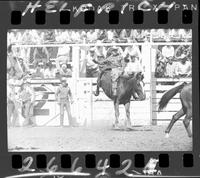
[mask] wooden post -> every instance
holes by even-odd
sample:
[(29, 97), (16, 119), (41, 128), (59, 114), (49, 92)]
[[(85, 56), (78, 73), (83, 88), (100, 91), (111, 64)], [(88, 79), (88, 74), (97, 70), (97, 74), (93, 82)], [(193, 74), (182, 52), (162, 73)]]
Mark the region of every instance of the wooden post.
[(75, 117), (78, 118), (79, 118), (79, 98), (76, 96), (78, 96), (77, 89), (77, 84), (79, 76), (79, 47), (77, 46), (72, 46), (72, 70), (73, 68), (72, 73), (72, 84), (73, 86), (72, 91), (73, 89), (72, 93), (75, 95), (73, 97), (75, 106), (74, 107), (75, 113)]
[(151, 124), (153, 125), (157, 125), (157, 112), (155, 112), (156, 110), (156, 80), (155, 76), (156, 60), (156, 49), (152, 45), (151, 52), (151, 80), (150, 89), (151, 93), (150, 91), (151, 95)]
[[(151, 66), (150, 68), (151, 64), (151, 48), (149, 44), (144, 44), (143, 43), (141, 52), (142, 56), (142, 65), (144, 68), (144, 80), (145, 84), (148, 84), (146, 85), (145, 86), (145, 92), (150, 91), (149, 85), (147, 85), (151, 83)], [(146, 97), (147, 103), (145, 100), (145, 103), (144, 107), (145, 109), (144, 113), (145, 111), (148, 115), (148, 118), (144, 118), (146, 123), (149, 125), (150, 123), (151, 125), (151, 98), (150, 100), (151, 96), (150, 98), (148, 97), (152, 95), (148, 93), (145, 94), (147, 94)]]

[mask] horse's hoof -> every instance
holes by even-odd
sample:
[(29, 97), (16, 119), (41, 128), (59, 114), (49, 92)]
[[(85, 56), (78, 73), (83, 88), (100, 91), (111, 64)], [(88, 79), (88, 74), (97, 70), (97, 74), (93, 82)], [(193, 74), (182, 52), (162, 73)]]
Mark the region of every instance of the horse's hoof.
[(129, 130), (133, 130), (133, 127), (130, 125), (125, 127), (127, 128), (125, 129)]
[(113, 129), (116, 130), (120, 130), (120, 127), (118, 125), (114, 124), (113, 125)]
[(168, 134), (170, 133), (166, 133), (165, 136), (165, 138), (169, 138), (170, 135)]
[(99, 95), (99, 93), (93, 92), (94, 95), (97, 96)]

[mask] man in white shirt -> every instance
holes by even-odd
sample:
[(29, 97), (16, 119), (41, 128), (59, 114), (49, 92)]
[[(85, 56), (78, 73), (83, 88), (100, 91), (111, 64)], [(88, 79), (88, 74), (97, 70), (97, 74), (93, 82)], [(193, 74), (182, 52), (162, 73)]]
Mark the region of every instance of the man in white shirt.
[(8, 80), (7, 91), (7, 117), (8, 127), (15, 126), (19, 126), (19, 117), (17, 101), (17, 97), (14, 81), (15, 80), (12, 79)]
[(175, 51), (173, 46), (169, 45), (167, 45), (163, 47), (162, 50), (162, 57), (163, 55), (162, 61), (165, 62), (167, 62), (170, 58), (170, 60), (174, 58)]
[(141, 63), (138, 58), (136, 58), (133, 56), (129, 56), (129, 61), (126, 66), (124, 70), (124, 75), (126, 76), (133, 75), (131, 74), (136, 73), (143, 72), (143, 68), (141, 64)]
[(142, 58), (141, 55), (141, 53), (139, 47), (136, 45), (132, 45), (134, 46), (130, 46), (126, 47), (123, 53), (123, 56), (124, 58), (128, 56), (131, 56), (139, 59), (140, 62)]
[(64, 46), (58, 48), (58, 51), (56, 61), (56, 68), (59, 69), (60, 67), (60, 63), (68, 63), (70, 60), (70, 47), (68, 45), (64, 45)]

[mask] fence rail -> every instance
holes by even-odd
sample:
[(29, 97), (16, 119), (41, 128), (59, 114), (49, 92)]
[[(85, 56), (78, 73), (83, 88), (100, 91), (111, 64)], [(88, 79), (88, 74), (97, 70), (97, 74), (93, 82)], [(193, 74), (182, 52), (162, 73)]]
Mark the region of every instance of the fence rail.
[[(181, 82), (186, 82), (188, 83), (192, 81), (192, 79), (190, 78), (171, 79), (167, 78), (158, 78), (152, 81), (156, 83), (156, 84), (154, 88), (152, 89), (154, 94), (152, 97), (152, 111), (151, 111), (155, 117), (151, 119), (153, 120), (154, 124), (159, 124), (166, 123), (166, 121), (170, 121), (172, 117), (177, 111), (181, 109), (182, 105), (181, 104), (180, 97), (180, 93), (177, 93), (169, 102), (167, 106), (163, 110), (159, 112), (158, 110), (159, 102), (165, 92), (171, 89), (176, 86), (180, 83), (181, 85)], [(182, 117), (181, 119), (178, 121), (182, 121)]]

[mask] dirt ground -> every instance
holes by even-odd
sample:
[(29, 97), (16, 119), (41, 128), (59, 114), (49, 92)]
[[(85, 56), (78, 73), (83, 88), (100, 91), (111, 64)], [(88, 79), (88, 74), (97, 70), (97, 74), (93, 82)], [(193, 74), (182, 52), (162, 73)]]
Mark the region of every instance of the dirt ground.
[(9, 151), (192, 151), (192, 139), (188, 137), (184, 127), (181, 123), (175, 125), (172, 130), (169, 138), (165, 138), (164, 129), (165, 131), (166, 126), (140, 126), (134, 127), (134, 129), (130, 131), (120, 130), (112, 130), (111, 126), (103, 127), (98, 126), (96, 127), (79, 127), (75, 128), (63, 127), (31, 127), (9, 128), (8, 131), (8, 147)]

